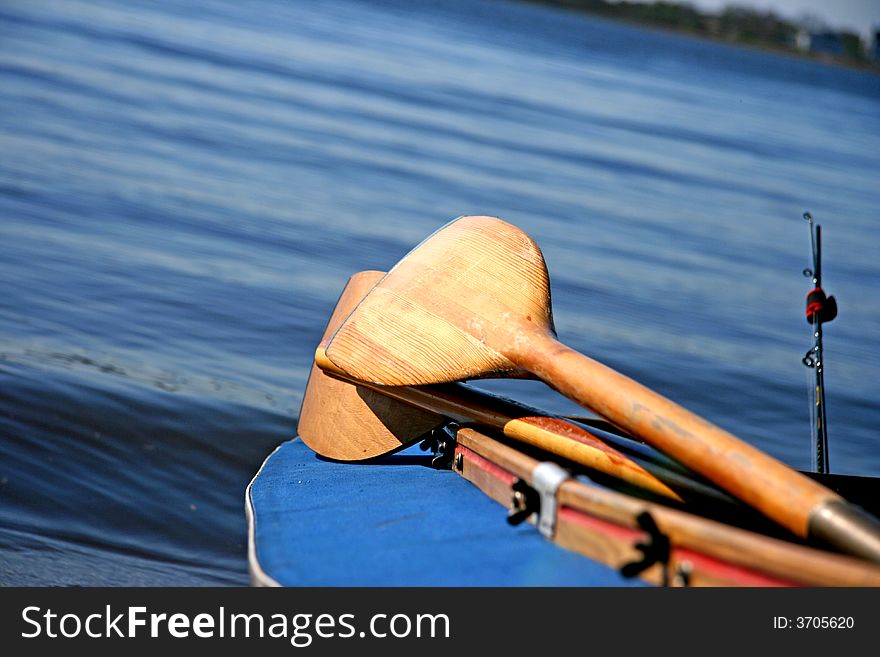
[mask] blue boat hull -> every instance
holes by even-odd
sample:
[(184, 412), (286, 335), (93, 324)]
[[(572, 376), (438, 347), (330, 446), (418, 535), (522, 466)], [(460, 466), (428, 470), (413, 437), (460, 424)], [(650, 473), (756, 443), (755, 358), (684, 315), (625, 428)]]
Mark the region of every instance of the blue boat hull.
[(505, 521), (505, 510), (456, 473), (431, 469), (429, 457), (414, 447), (368, 464), (341, 463), (323, 460), (297, 439), (282, 444), (268, 457), (246, 491), (246, 508), (249, 524), (249, 562), (254, 585), (311, 586), (643, 586), (644, 582), (623, 578), (617, 571), (548, 543), (530, 524), (511, 527)]

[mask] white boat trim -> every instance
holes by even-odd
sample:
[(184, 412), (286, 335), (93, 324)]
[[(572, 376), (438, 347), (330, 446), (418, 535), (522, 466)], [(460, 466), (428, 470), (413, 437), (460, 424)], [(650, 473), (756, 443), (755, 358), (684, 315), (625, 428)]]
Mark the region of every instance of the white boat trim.
[(280, 583), (266, 573), (259, 562), (256, 551), (255, 530), (256, 520), (251, 493), (254, 484), (268, 462), (285, 443), (281, 443), (266, 458), (246, 488), (245, 497), (245, 512), (247, 520), (248, 550), (248, 567), (252, 586), (259, 587), (281, 587)]

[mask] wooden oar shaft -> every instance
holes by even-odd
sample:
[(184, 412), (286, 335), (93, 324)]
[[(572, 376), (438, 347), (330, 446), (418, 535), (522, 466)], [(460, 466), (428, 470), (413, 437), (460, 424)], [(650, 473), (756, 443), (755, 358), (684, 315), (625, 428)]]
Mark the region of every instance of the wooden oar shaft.
[(738, 498), (758, 509), (799, 536), (808, 537), (811, 513), (819, 506), (842, 498), (722, 429), (624, 375), (560, 343), (550, 336), (535, 332), (518, 341), (516, 352), (506, 354), (513, 360), (577, 403), (605, 417), (624, 430), (642, 439), (715, 483)]
[(440, 415), (462, 424), (476, 424), (498, 430), (510, 439), (522, 442), (629, 483), (643, 489), (682, 502), (681, 496), (640, 465), (587, 430), (571, 422), (519, 404), (467, 389), (459, 385), (413, 386), (380, 386), (356, 380), (347, 375), (327, 358), (323, 344), (316, 349), (315, 362), (320, 369), (337, 378), (376, 392), (414, 407)]

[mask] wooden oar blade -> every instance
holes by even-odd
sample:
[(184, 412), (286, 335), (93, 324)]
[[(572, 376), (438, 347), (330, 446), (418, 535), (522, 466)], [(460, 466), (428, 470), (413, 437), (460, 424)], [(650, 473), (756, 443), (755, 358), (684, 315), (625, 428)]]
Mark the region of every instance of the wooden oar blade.
[[(445, 421), (442, 417), (415, 408), (369, 390), (335, 379), (313, 364), (302, 405), (297, 430), (304, 442), (317, 453), (329, 458), (348, 461), (369, 459), (392, 452), (408, 444)], [(370, 271), (357, 273), (351, 277), (342, 294), (325, 331), (324, 340), (328, 338), (355, 306), (383, 275), (383, 272)]]
[[(327, 355), (334, 364), (357, 379), (385, 385), (423, 385), (490, 376), (520, 374), (520, 370), (493, 346), (512, 338), (517, 328), (553, 332), (549, 279), (541, 251), (531, 238), (519, 229), (495, 217), (460, 217), (428, 238), (406, 256), (373, 289), (338, 330), (328, 345)], [(506, 334), (499, 342), (499, 331)]]

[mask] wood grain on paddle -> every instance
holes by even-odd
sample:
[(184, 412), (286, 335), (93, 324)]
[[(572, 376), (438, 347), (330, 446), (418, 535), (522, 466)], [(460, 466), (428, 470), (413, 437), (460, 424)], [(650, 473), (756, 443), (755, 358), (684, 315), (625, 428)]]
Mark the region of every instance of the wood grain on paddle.
[(327, 347), (327, 356), (336, 366), (355, 378), (382, 385), (420, 385), (524, 371), (532, 373), (574, 401), (612, 421), (616, 425), (660, 449), (801, 537), (817, 536), (857, 555), (880, 561), (880, 522), (849, 506), (839, 496), (722, 429), (616, 371), (557, 342), (553, 328), (549, 278), (540, 249), (523, 231), (494, 217), (463, 217), (440, 229), (400, 261), (370, 292), (340, 327)]
[(497, 349), (498, 342), (508, 337), (508, 323), (528, 325), (540, 332), (552, 332), (549, 279), (541, 252), (533, 241), (521, 231), (497, 230), (503, 222), (487, 217), (466, 217), (451, 223), (418, 246), (378, 284), (333, 337), (327, 352), (330, 359), (355, 378), (387, 385), (418, 385), (513, 373), (520, 369)]

